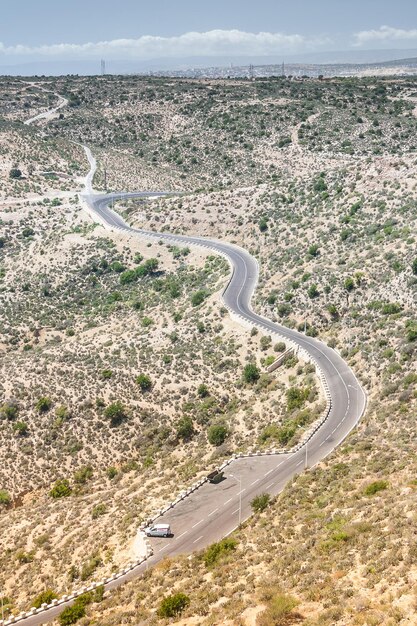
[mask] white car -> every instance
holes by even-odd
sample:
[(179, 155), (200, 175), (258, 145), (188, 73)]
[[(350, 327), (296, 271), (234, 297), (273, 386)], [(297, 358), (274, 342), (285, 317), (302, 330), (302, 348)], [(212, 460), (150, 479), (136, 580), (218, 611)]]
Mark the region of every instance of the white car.
[(155, 525), (145, 528), (144, 531), (145, 532), (147, 536), (154, 537), (165, 537), (165, 538), (172, 535), (171, 531), (170, 526), (169, 524), (155, 524)]

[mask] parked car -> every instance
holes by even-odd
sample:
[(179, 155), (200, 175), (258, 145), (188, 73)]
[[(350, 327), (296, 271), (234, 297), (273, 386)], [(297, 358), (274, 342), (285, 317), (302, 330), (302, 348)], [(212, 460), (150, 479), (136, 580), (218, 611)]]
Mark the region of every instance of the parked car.
[(143, 529), (147, 536), (152, 537), (165, 537), (172, 536), (171, 528), (169, 524), (156, 524)]

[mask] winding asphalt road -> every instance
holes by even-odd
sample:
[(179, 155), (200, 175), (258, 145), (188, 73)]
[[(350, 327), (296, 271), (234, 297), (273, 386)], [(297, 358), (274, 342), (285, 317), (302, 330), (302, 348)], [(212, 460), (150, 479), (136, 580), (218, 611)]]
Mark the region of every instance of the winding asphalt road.
[[(226, 257), (232, 269), (231, 278), (222, 295), (225, 305), (245, 322), (260, 327), (267, 333), (277, 333), (306, 351), (318, 364), (326, 379), (331, 397), (331, 410), (327, 420), (302, 448), (292, 453), (241, 458), (235, 460), (226, 468), (224, 480), (217, 485), (206, 483), (159, 518), (158, 522), (169, 522), (175, 535), (169, 540), (152, 539), (154, 554), (150, 559), (117, 579), (105, 585), (106, 589), (112, 589), (142, 574), (165, 557), (200, 549), (229, 534), (252, 514), (250, 503), (255, 495), (265, 492), (275, 495), (279, 494), (290, 479), (304, 470), (319, 463), (339, 445), (357, 424), (366, 407), (366, 396), (354, 374), (338, 353), (321, 342), (268, 320), (254, 312), (251, 307), (251, 299), (258, 280), (258, 265), (256, 260), (242, 248), (225, 242), (203, 238), (157, 233), (132, 228), (110, 207), (114, 200), (136, 197), (140, 198), (160, 196), (163, 192), (139, 193), (97, 194), (93, 192), (92, 183), (97, 163), (89, 149), (84, 148), (90, 164), (90, 171), (86, 178), (85, 192), (82, 197), (85, 206), (95, 219), (110, 229), (117, 230), (142, 238), (150, 238), (176, 244), (203, 246)], [(34, 626), (50, 621), (60, 613), (67, 604), (62, 604), (38, 615), (32, 616), (18, 622), (27, 626)]]

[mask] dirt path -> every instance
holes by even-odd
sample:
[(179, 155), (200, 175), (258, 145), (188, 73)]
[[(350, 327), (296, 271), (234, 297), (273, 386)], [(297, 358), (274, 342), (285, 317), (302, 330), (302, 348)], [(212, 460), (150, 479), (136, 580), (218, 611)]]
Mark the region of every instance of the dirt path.
[(305, 122), (301, 122), (294, 127), (291, 132), (291, 137), (292, 145), (295, 151), (300, 153), (304, 152), (304, 148), (302, 147), (300, 143), (298, 134), (300, 129), (303, 124), (309, 124), (316, 120), (321, 114), (321, 112), (313, 114), (309, 116)]

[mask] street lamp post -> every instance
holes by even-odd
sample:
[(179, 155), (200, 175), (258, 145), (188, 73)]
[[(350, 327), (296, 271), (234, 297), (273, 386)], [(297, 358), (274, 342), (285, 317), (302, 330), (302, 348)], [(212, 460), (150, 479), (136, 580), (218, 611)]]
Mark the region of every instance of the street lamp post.
[(238, 481), (239, 485), (239, 526), (241, 525), (242, 509), (242, 489), (241, 476), (235, 476), (237, 475), (230, 474), (231, 477), (236, 479)]

